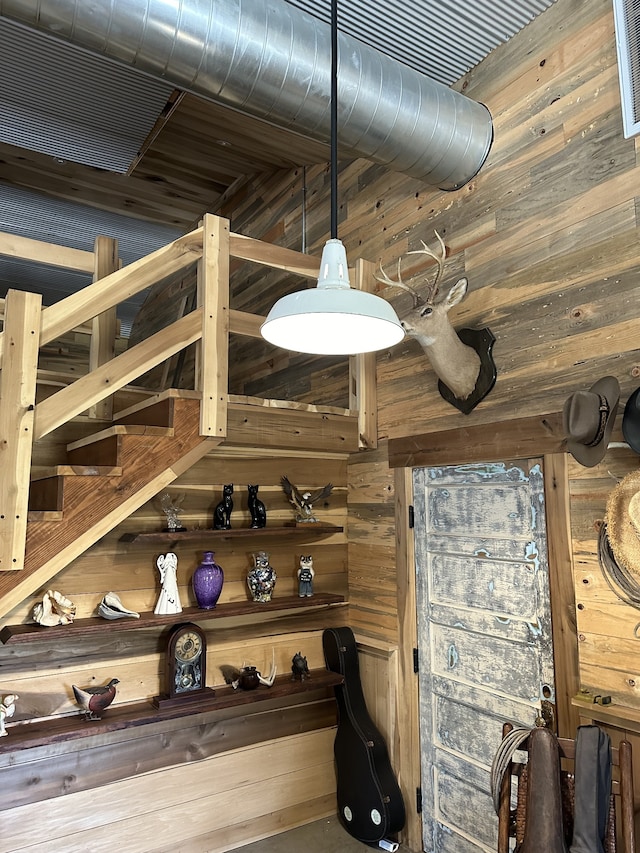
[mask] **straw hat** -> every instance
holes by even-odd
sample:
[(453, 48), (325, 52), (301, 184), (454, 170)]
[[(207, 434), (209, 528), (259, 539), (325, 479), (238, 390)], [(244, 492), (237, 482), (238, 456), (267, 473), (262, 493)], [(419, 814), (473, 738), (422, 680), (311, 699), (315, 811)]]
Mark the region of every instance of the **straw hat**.
[(627, 401), (624, 412), (622, 424), (622, 430), (625, 440), (633, 451), (640, 454), (640, 388), (637, 388), (632, 394)]
[(616, 563), (628, 570), (640, 575), (640, 470), (636, 470), (623, 478), (613, 490), (608, 497), (605, 517), (609, 542)]
[(620, 390), (618, 380), (612, 376), (606, 376), (599, 380), (587, 391), (577, 391), (566, 400), (563, 411), (564, 428), (567, 439), (567, 448), (578, 462), (587, 467), (592, 467), (602, 460), (605, 454), (613, 428), (619, 402)]

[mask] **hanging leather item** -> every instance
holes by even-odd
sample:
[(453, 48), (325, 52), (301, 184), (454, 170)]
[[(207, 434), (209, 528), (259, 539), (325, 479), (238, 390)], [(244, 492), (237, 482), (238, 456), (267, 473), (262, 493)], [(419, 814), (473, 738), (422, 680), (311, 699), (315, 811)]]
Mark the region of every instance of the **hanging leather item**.
[(564, 837), (561, 800), (560, 759), (558, 743), (552, 732), (545, 728), (536, 728), (530, 734), (528, 748), (528, 776), (526, 826), (523, 840), (518, 853), (568, 853)]

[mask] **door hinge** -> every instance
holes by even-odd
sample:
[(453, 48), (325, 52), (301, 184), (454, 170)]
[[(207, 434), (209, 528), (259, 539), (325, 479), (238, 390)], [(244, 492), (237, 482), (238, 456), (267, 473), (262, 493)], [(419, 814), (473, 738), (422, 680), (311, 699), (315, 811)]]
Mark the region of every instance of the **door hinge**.
[(413, 667), (414, 673), (419, 673), (419, 650), (417, 647), (413, 649)]
[(408, 511), (408, 523), (409, 529), (414, 529), (415, 519), (414, 506), (409, 504)]
[(419, 786), (416, 790), (416, 810), (417, 814), (421, 814), (423, 806), (422, 795), (422, 790)]

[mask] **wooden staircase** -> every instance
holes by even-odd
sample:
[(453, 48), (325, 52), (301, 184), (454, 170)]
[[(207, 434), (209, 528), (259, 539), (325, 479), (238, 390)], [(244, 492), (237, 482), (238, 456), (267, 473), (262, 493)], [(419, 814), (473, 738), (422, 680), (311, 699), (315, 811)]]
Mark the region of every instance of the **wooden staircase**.
[(191, 466), (220, 440), (200, 436), (200, 395), (192, 391), (168, 390), (115, 415), (112, 426), (67, 446), (67, 462), (39, 475), (31, 482), (24, 570), (19, 573), (0, 573), (0, 594), (5, 612), (49, 582), (58, 572)]
[[(112, 242), (98, 237), (93, 254), (0, 234), (0, 254), (49, 263), (95, 274), (92, 284), (46, 308), (37, 294), (10, 290), (5, 301), (4, 329), (0, 332), (0, 427), (0, 618), (51, 583), (55, 575), (217, 445), (347, 453), (377, 445), (376, 363), (375, 352), (349, 358), (349, 410), (284, 401), (229, 396), (229, 333), (258, 338), (264, 318), (229, 307), (229, 265), (232, 258), (313, 280), (317, 278), (318, 258), (229, 232), (229, 221), (206, 213), (197, 229), (131, 264), (120, 268)], [(187, 314), (119, 354), (114, 356), (115, 312), (117, 304), (170, 275), (180, 274), (197, 264), (197, 305)], [(38, 400), (37, 393), (39, 349), (86, 323), (92, 328), (87, 373)], [(196, 347), (195, 391), (166, 391), (111, 417), (114, 395), (193, 343)], [(113, 424), (92, 437), (71, 443), (61, 464), (30, 481), (33, 448), (42, 439), (80, 415)], [(352, 272), (355, 286), (366, 291), (373, 281), (373, 264), (359, 259)]]

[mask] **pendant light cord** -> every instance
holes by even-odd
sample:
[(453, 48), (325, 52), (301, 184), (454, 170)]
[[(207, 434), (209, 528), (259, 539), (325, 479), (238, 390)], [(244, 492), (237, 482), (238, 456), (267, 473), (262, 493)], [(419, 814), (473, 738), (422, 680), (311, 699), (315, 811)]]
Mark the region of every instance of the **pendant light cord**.
[(330, 235), (333, 240), (338, 238), (337, 196), (338, 176), (337, 151), (337, 126), (338, 106), (337, 83), (338, 47), (337, 0), (331, 0), (331, 83), (330, 106), (330, 120), (331, 124), (330, 135), (330, 191), (331, 195), (330, 212)]

